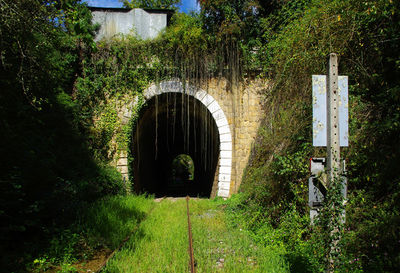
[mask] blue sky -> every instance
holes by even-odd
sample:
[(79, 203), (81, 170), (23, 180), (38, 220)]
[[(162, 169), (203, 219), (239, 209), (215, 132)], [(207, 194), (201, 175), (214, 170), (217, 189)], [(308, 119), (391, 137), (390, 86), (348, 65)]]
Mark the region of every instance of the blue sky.
[[(122, 7), (122, 3), (118, 0), (83, 0), (83, 2), (87, 2), (89, 6), (104, 7)], [(196, 0), (182, 0), (182, 4), (180, 8), (180, 11), (188, 13), (189, 11), (194, 10), (198, 10), (199, 8), (197, 4)]]

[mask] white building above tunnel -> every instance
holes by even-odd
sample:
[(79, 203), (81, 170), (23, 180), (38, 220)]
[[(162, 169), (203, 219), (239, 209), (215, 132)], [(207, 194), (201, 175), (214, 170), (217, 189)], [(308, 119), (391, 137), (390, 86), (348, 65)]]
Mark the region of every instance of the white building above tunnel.
[(142, 39), (153, 39), (163, 30), (167, 27), (169, 20), (173, 13), (173, 10), (148, 9), (134, 8), (136, 9), (116, 8), (110, 8), (90, 7), (93, 16), (92, 20), (94, 24), (99, 24), (100, 28), (95, 38), (96, 42), (103, 39), (109, 39), (115, 36), (133, 34)]

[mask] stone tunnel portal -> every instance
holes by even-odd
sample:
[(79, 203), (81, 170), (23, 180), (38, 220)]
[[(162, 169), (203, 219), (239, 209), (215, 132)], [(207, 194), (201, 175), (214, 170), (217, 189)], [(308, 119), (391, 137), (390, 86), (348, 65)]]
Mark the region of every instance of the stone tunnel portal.
[[(210, 197), (211, 193), (218, 187), (218, 165), (220, 153), (220, 136), (216, 122), (209, 110), (202, 102), (194, 97), (184, 93), (172, 92), (168, 92), (152, 96), (140, 113), (135, 132), (132, 150), (133, 157), (134, 185), (136, 192), (145, 192), (159, 196), (183, 196), (187, 195), (194, 196)], [(194, 174), (192, 179), (181, 177), (176, 177), (172, 165), (174, 160), (181, 154), (190, 156), (194, 165)]]

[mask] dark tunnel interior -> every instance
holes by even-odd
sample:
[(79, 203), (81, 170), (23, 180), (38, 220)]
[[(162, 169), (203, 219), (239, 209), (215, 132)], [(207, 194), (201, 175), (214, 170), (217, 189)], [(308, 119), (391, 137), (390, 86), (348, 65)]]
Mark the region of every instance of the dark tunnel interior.
[[(158, 197), (163, 196), (191, 196), (210, 197), (217, 170), (219, 151), (219, 135), (216, 123), (209, 111), (202, 103), (193, 97), (182, 93), (165, 93), (151, 98), (140, 112), (136, 128), (133, 133), (134, 139), (132, 147), (133, 163), (133, 178), (134, 188), (137, 193), (145, 193), (153, 194)], [(180, 155), (186, 155), (190, 157), (194, 166), (194, 175), (177, 177), (172, 162)]]

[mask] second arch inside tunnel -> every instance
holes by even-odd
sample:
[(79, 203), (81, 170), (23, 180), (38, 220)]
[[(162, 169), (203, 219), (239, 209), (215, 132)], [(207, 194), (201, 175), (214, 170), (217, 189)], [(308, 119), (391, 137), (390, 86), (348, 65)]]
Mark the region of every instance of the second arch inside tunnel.
[[(194, 97), (183, 93), (175, 93), (171, 92), (153, 96), (140, 111), (133, 138), (132, 153), (134, 159), (132, 164), (134, 187), (136, 192), (145, 192), (159, 196), (183, 196), (187, 195), (194, 196), (210, 197), (211, 193), (217, 188), (218, 180), (217, 172), (220, 142), (218, 128), (213, 117), (207, 108), (198, 100)], [(180, 157), (185, 158), (191, 158), (192, 175), (177, 175), (176, 168), (176, 159)], [(181, 167), (186, 169), (183, 159)]]

